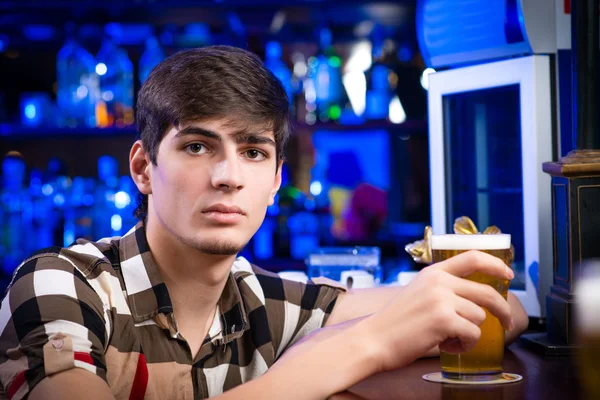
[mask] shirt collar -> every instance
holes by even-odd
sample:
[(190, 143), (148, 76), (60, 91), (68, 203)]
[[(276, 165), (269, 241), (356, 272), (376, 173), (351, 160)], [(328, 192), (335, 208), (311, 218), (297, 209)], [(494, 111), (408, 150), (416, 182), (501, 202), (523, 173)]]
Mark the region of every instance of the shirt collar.
[[(173, 306), (167, 288), (161, 277), (155, 261), (152, 255), (147, 241), (144, 223), (140, 221), (126, 234), (122, 237), (119, 243), (119, 252), (121, 269), (128, 301), (134, 322), (139, 323), (152, 319), (161, 313), (172, 320)], [(219, 318), (216, 317), (209, 331), (212, 337), (215, 332), (222, 332), (217, 337), (226, 343), (239, 337), (249, 326), (243, 300), (237, 283), (231, 271), (218, 303)], [(233, 264), (240, 262), (244, 259), (238, 258)]]

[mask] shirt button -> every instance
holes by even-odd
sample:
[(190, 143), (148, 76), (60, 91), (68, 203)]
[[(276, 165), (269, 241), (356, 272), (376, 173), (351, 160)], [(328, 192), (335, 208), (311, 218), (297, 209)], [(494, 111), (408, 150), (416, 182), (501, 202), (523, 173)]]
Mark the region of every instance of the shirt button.
[(50, 342), (52, 342), (52, 347), (57, 350), (61, 350), (63, 348), (64, 344), (64, 340), (62, 339), (54, 339)]

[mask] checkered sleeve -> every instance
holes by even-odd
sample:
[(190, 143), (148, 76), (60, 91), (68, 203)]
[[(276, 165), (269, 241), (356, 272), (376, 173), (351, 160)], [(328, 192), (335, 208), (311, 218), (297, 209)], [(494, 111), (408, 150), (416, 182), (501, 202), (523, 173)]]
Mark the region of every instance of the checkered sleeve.
[(71, 261), (59, 254), (48, 254), (35, 257), (24, 262), (17, 270), (0, 307), (0, 383), (9, 399), (19, 400), (26, 397), (33, 387), (45, 377), (77, 367), (85, 369), (106, 380), (106, 370), (104, 354), (108, 339), (109, 326), (102, 301), (84, 276)]
[(282, 279), (276, 274), (262, 270), (254, 266), (253, 268), (264, 294), (266, 305), (270, 331), (277, 359), (288, 348), (299, 340), (316, 330), (324, 326), (332, 311), (339, 294), (345, 290), (342, 286), (332, 280), (321, 278), (307, 283), (303, 283)]

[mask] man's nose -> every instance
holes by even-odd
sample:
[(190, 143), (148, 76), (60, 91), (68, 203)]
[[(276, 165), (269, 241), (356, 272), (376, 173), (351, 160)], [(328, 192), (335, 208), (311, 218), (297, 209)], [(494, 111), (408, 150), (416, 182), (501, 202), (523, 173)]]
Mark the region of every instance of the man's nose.
[(224, 158), (214, 165), (212, 172), (212, 184), (215, 188), (223, 190), (231, 190), (243, 188), (243, 173), (237, 157), (225, 156)]

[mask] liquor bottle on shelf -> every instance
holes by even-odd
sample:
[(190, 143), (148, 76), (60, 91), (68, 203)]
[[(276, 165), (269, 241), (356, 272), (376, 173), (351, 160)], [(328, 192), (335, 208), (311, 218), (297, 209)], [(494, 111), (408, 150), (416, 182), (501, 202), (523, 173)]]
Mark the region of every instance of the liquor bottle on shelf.
[(150, 36), (146, 41), (145, 45), (145, 49), (140, 59), (139, 64), (139, 78), (140, 84), (143, 84), (149, 75), (153, 68), (161, 62), (165, 58), (165, 54), (161, 46), (159, 41), (156, 36)]
[[(102, 42), (101, 47), (96, 57), (98, 63), (96, 69), (100, 77), (100, 97), (96, 109), (97, 126), (102, 128), (115, 126), (119, 128), (134, 124), (133, 109), (133, 100), (134, 96), (133, 89), (133, 65), (128, 56), (125, 50), (117, 46), (113, 37), (107, 33)], [(115, 31), (111, 29), (111, 34), (114, 35)]]
[(76, 42), (75, 35), (75, 29), (73, 25), (67, 25), (67, 40), (57, 55), (57, 102), (59, 107), (58, 126), (74, 127), (79, 126), (94, 127), (96, 123), (95, 109), (99, 93), (99, 82), (96, 70), (96, 61), (92, 55)]
[(118, 210), (115, 204), (115, 196), (118, 191), (118, 164), (115, 158), (108, 156), (103, 156), (98, 159), (98, 183), (95, 190), (95, 199), (93, 217), (93, 222), (94, 240), (98, 240), (102, 238), (116, 236), (122, 227), (122, 220), (118, 213)]
[(9, 153), (2, 161), (2, 188), (0, 194), (1, 200), (0, 221), (2, 229), (0, 239), (0, 254), (3, 274), (10, 275), (26, 257), (28, 249), (27, 244), (30, 240), (31, 220), (32, 211), (30, 197), (24, 185), (26, 167), (23, 158), (18, 154)]
[(365, 73), (367, 82), (366, 105), (366, 117), (371, 120), (386, 120), (389, 115), (390, 106), (393, 96), (393, 92), (397, 83), (398, 78), (388, 65), (391, 54), (395, 54), (389, 41), (385, 42), (383, 27), (376, 25), (371, 35), (372, 49), (372, 63), (370, 69)]
[(65, 212), (65, 219), (64, 232), (63, 236), (65, 245), (69, 245), (77, 239), (82, 238), (90, 240), (94, 240), (93, 225), (92, 226), (93, 216), (93, 206), (95, 201), (94, 196), (95, 180), (91, 178), (78, 177), (73, 178), (71, 194), (68, 201), (68, 206)]
[(332, 44), (332, 37), (331, 30), (326, 27), (322, 27), (319, 32), (319, 51), (316, 57), (309, 57), (308, 62), (309, 71), (307, 79), (304, 86), (307, 112), (306, 117), (306, 122), (310, 124), (318, 120), (323, 122), (332, 121), (337, 121), (341, 116), (345, 95), (342, 83), (341, 70), (341, 59)]
[(60, 159), (54, 157), (49, 160), (46, 174), (43, 181), (42, 190), (42, 194), (46, 197), (45, 201), (49, 206), (51, 210), (47, 218), (48, 223), (52, 228), (52, 243), (56, 246), (62, 246), (71, 244), (71, 242), (65, 243), (64, 233), (66, 212), (68, 208), (68, 202), (71, 192), (71, 179), (67, 174), (66, 164)]
[(42, 171), (38, 169), (32, 169), (30, 173), (29, 186), (29, 192), (32, 206), (31, 235), (27, 252), (31, 253), (39, 249), (49, 247), (54, 245), (53, 236), (54, 225), (53, 214), (53, 202), (48, 196), (44, 195), (43, 176)]
[(291, 105), (293, 97), (292, 84), (292, 73), (282, 59), (282, 47), (280, 43), (276, 41), (269, 41), (266, 46), (266, 56), (265, 65), (281, 82), (284, 88), (289, 101)]

